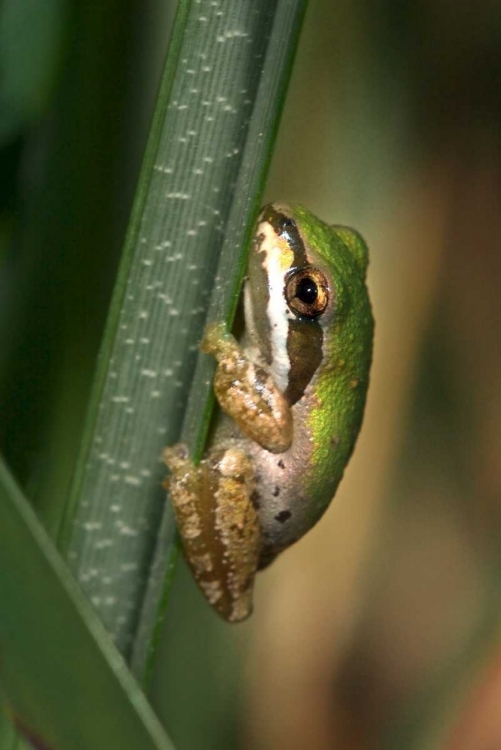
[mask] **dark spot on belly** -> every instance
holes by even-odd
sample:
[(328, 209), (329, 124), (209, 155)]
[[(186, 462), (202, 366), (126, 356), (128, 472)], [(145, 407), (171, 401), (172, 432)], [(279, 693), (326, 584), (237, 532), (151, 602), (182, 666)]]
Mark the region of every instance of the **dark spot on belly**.
[(260, 508), (260, 505), (261, 497), (258, 491), (254, 490), (251, 495), (251, 501), (253, 505), (256, 510)]
[(339, 445), (340, 441), (340, 440), (339, 436), (333, 436), (331, 439), (331, 443), (333, 447), (337, 447)]
[(278, 486), (276, 486), (273, 491), (272, 494), (274, 497), (278, 497), (280, 493), (280, 487)]
[(282, 459), (281, 458), (278, 462), (278, 467), (282, 469), (285, 469), (285, 465)]
[(291, 518), (291, 512), (288, 510), (283, 510), (278, 513), (275, 517), (276, 520), (281, 523), (284, 523)]

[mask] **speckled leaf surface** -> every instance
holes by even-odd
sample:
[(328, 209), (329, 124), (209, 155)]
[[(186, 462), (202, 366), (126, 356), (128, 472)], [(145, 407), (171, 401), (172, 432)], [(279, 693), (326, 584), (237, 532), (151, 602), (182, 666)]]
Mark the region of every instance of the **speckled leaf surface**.
[[(283, 0), (249, 3), (242, 0), (191, 1), (180, 4), (129, 229), (124, 256), (105, 335), (88, 424), (73, 493), (73, 504), (65, 529), (65, 548), (73, 571), (123, 654), (130, 655), (139, 622), (140, 637), (135, 649), (136, 673), (142, 670), (169, 564), (175, 551), (175, 527), (160, 484), (165, 471), (160, 459), (162, 447), (178, 440), (194, 374), (196, 379), (183, 437), (193, 440), (206, 418), (211, 363), (198, 361), (198, 343), (207, 317), (227, 316), (233, 307), (244, 266), (241, 249), (248, 237), (257, 208), (305, 5), (303, 0)], [(148, 579), (147, 601), (142, 602)]]

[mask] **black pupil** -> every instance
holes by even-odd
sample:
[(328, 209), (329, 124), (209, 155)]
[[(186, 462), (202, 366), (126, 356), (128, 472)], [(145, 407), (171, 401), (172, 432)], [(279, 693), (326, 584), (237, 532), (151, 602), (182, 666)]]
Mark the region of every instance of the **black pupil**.
[(318, 288), (316, 282), (309, 277), (303, 277), (297, 285), (296, 292), (296, 297), (305, 304), (312, 305), (317, 300), (318, 294)]

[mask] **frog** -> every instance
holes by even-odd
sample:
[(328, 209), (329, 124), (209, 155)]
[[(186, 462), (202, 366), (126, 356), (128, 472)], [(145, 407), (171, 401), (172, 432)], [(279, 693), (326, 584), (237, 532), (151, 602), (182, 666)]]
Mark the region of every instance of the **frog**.
[(229, 623), (243, 622), (252, 612), (255, 573), (267, 567), (280, 553), (304, 536), (321, 518), (335, 494), (352, 453), (362, 423), (372, 358), (374, 322), (367, 286), (368, 249), (359, 232), (344, 226), (326, 224), (300, 204), (273, 202), (261, 209), (250, 245), (248, 265), (243, 287), (243, 326), (236, 336), (220, 321), (207, 324), (200, 348), (216, 360), (213, 388), (219, 405), (210, 434), (207, 452), (196, 466), (183, 443), (166, 448), (162, 456), (170, 471), (165, 483), (173, 506), (185, 556), (195, 580), (209, 603)]

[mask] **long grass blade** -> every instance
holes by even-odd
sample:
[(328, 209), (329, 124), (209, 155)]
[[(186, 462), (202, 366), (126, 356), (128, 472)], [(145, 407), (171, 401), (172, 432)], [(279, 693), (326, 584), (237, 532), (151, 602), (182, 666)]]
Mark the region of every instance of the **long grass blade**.
[(125, 663), (116, 650), (98, 619), (4, 464), (0, 461), (0, 522), (4, 539), (0, 547), (0, 599), (3, 603), (0, 625), (0, 681), (2, 696), (19, 726), (41, 746), (65, 750), (86, 750), (90, 748), (164, 750), (172, 747), (137, 684), (131, 677)]

